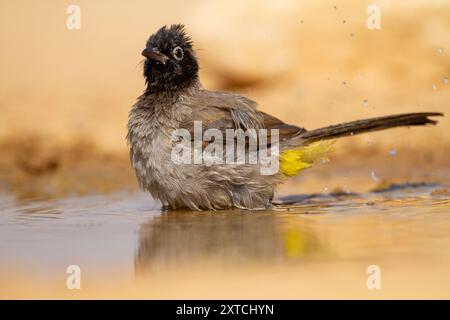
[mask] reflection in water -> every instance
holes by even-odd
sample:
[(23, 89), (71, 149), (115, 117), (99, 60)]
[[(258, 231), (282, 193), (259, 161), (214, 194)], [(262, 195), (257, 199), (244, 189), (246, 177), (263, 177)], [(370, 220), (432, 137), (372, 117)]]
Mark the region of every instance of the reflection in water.
[[(403, 188), (397, 186), (368, 194), (352, 194), (293, 196), (281, 199), (280, 203), (291, 203), (300, 198), (302, 203), (294, 205), (278, 205), (275, 211), (263, 211), (255, 212), (243, 211), (201, 212), (165, 212), (140, 226), (138, 247), (135, 258), (135, 267), (137, 274), (168, 267), (182, 268), (213, 261), (225, 266), (246, 263), (261, 265), (296, 263), (303, 261), (357, 259), (379, 259), (392, 257), (410, 259), (424, 259), (433, 258), (435, 248), (450, 245), (450, 218), (448, 214), (449, 200), (447, 196), (436, 197), (431, 194), (436, 185), (419, 185), (415, 186), (407, 185)], [(448, 255), (443, 255), (441, 250), (440, 258), (449, 259)], [(439, 244), (433, 240), (439, 238)]]
[[(448, 267), (450, 263), (450, 201), (448, 187), (443, 185), (408, 184), (401, 187), (397, 185), (385, 188), (380, 192), (357, 194), (340, 193), (290, 196), (281, 199), (275, 210), (251, 212), (238, 210), (217, 212), (165, 212), (144, 193), (126, 193), (57, 199), (48, 201), (16, 199), (13, 195), (0, 195), (0, 283), (15, 289), (16, 297), (37, 297), (43, 287), (33, 282), (38, 278), (47, 283), (50, 278), (60, 290), (56, 295), (50, 288), (47, 293), (52, 297), (65, 297), (68, 293), (61, 275), (69, 264), (78, 264), (89, 277), (89, 289), (82, 289), (94, 297), (103, 297), (106, 291), (110, 298), (122, 294), (128, 297), (151, 297), (155, 298), (194, 297), (234, 297), (236, 292), (243, 293), (241, 297), (286, 298), (310, 297), (311, 292), (324, 292), (320, 297), (341, 297), (343, 284), (353, 286), (354, 298), (368, 293), (365, 287), (366, 267), (372, 264), (380, 264), (399, 298), (409, 293), (444, 296), (450, 286)], [(109, 279), (122, 278), (129, 285), (127, 289), (118, 285), (111, 290), (105, 288), (101, 280), (106, 274)], [(411, 278), (424, 280), (413, 288), (407, 286)], [(2, 297), (13, 297), (7, 290)], [(28, 274), (30, 266), (34, 274)], [(17, 285), (23, 280), (23, 288)], [(214, 286), (224, 290), (212, 290)], [(389, 295), (394, 291), (383, 291)]]
[(246, 211), (230, 211), (226, 212), (204, 213), (176, 212), (167, 212), (140, 227), (139, 236), (139, 245), (136, 258), (136, 269), (138, 273), (149, 269), (167, 266), (184, 265), (204, 260), (218, 260), (225, 265), (248, 261), (266, 263), (276, 262), (286, 257), (301, 257), (308, 254), (313, 254), (320, 250), (315, 235), (304, 228), (294, 228), (285, 224), (283, 213), (263, 212), (250, 213)]

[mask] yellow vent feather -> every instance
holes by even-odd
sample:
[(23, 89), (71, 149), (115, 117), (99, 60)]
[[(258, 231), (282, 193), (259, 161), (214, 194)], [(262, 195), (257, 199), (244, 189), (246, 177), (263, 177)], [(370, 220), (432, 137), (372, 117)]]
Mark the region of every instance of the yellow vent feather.
[(333, 150), (332, 146), (333, 146), (334, 141), (318, 141), (320, 142), (313, 143), (309, 145), (290, 150), (285, 151), (281, 153), (280, 160), (280, 166), (283, 174), (287, 176), (296, 176), (301, 171), (312, 166), (315, 161), (320, 160), (328, 160), (327, 155)]

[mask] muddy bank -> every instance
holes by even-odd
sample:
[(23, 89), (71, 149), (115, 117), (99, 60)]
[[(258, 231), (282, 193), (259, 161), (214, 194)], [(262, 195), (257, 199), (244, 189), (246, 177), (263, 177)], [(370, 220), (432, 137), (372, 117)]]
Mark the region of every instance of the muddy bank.
[[(40, 138), (35, 136), (4, 141), (0, 145), (0, 189), (16, 194), (20, 198), (49, 198), (100, 193), (108, 193), (119, 190), (137, 190), (138, 186), (126, 152), (116, 152), (106, 151), (85, 139), (79, 139), (69, 144), (63, 144), (49, 138)], [(330, 192), (334, 190), (365, 191), (392, 183), (415, 182), (435, 182), (446, 181), (447, 171), (450, 163), (443, 149), (436, 150), (412, 149), (407, 146), (392, 150), (385, 145), (372, 144), (360, 147), (337, 141), (335, 150), (328, 163), (318, 163), (311, 169), (306, 170), (298, 177), (288, 180), (288, 183), (280, 188), (280, 193), (304, 191), (311, 192)]]

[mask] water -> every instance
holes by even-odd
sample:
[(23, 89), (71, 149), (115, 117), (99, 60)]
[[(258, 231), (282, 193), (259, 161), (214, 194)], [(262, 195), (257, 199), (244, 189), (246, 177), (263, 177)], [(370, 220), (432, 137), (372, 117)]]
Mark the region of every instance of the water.
[[(239, 210), (215, 212), (161, 211), (160, 206), (146, 194), (138, 192), (119, 192), (107, 195), (96, 195), (58, 199), (17, 199), (11, 194), (6, 193), (0, 196), (0, 269), (1, 297), (103, 298), (108, 297), (189, 298), (326, 298), (366, 297), (371, 298), (410, 297), (450, 298), (450, 199), (445, 185), (431, 184), (402, 184), (368, 193), (315, 194), (293, 195), (279, 199), (275, 210), (252, 212)], [(66, 267), (74, 264), (81, 267), (82, 290), (68, 290), (66, 286)], [(380, 266), (383, 278), (381, 290), (369, 290), (366, 285), (367, 269), (371, 264)]]

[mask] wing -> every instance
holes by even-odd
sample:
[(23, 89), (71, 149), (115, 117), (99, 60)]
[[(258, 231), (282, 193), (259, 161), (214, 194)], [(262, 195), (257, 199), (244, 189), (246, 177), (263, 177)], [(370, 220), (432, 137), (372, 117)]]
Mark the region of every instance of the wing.
[(201, 90), (184, 103), (193, 111), (190, 115), (181, 121), (180, 127), (189, 130), (193, 138), (194, 121), (201, 121), (203, 132), (208, 129), (217, 129), (221, 131), (224, 137), (226, 136), (226, 129), (240, 129), (244, 130), (253, 129), (269, 129), (268, 134), (270, 137), (271, 129), (278, 129), (279, 133), (279, 140), (282, 141), (307, 131), (303, 128), (287, 124), (277, 118), (270, 115), (264, 112), (258, 111), (256, 102), (238, 94)]

